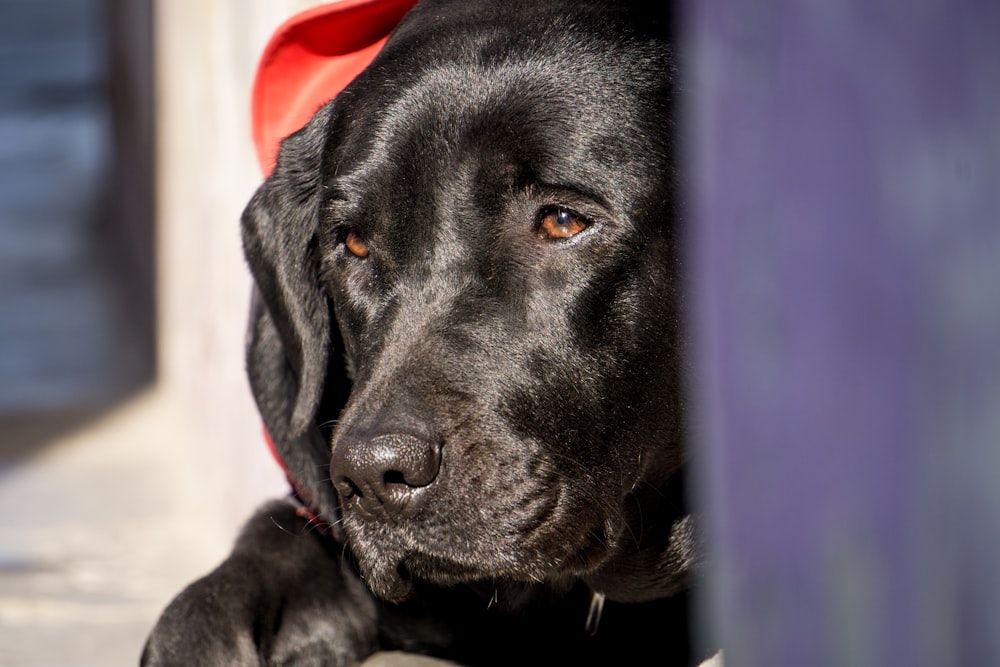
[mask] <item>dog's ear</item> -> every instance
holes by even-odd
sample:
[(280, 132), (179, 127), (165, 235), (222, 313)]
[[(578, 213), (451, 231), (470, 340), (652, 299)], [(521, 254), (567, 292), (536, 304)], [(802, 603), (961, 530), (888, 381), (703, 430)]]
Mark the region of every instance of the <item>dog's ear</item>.
[[(318, 270), (319, 262), (316, 236), (321, 185), (321, 162), (332, 105), (327, 103), (306, 126), (282, 142), (277, 163), (272, 173), (253, 196), (242, 216), (243, 246), (258, 293), (268, 316), (268, 325), (276, 329), (284, 357), (294, 376), (294, 394), (282, 429), (291, 437), (301, 436), (314, 421), (325, 385), (331, 334), (330, 305), (319, 285)], [(251, 349), (254, 345), (254, 331), (260, 327), (260, 304), (251, 326)], [(248, 365), (259, 363), (252, 349), (248, 351)], [(255, 386), (254, 392), (259, 404), (274, 397), (262, 397)]]
[[(307, 506), (329, 520), (337, 516), (337, 500), (334, 486), (329, 483), (329, 447), (319, 427), (308, 427), (302, 434), (293, 434), (291, 420), (298, 393), (298, 381), (286, 354), (282, 337), (259, 288), (255, 287), (251, 303), (247, 353), (247, 370), (253, 394), (271, 442), (292, 486)], [(329, 381), (322, 412), (336, 416), (346, 399), (349, 382), (337, 359), (331, 359), (331, 372), (337, 374), (337, 379)]]

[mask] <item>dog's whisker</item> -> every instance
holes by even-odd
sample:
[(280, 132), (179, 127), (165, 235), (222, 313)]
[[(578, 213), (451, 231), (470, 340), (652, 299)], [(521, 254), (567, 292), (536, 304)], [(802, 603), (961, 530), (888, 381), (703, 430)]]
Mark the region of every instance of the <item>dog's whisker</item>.
[(328, 428), (335, 427), (339, 424), (340, 420), (338, 419), (329, 419), (321, 422), (317, 424), (320, 429), (324, 429)]
[(283, 532), (290, 535), (294, 535), (294, 533), (287, 528), (276, 519), (272, 516), (269, 517), (269, 519), (273, 525)]

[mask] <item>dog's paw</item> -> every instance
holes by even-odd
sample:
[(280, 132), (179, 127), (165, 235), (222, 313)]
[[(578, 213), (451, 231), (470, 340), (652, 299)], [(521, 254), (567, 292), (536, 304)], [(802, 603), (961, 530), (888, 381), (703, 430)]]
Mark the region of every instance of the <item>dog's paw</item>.
[(250, 601), (233, 592), (241, 585), (218, 571), (192, 585), (173, 601), (161, 617), (146, 643), (141, 660), (142, 667), (225, 667), (229, 666), (308, 667), (345, 667), (355, 665), (373, 650), (369, 620), (358, 616), (356, 608), (338, 615), (329, 604), (311, 605), (307, 598), (296, 593), (286, 606), (258, 600)]
[(258, 665), (313, 665), (331, 667), (356, 664), (375, 651), (377, 640), (375, 601), (359, 579), (344, 568), (341, 546), (316, 533), (289, 503), (277, 502), (264, 506), (244, 529), (233, 553), (215, 571), (190, 585), (170, 603), (149, 636), (141, 660), (142, 667)]
[(174, 600), (163, 613), (146, 642), (140, 662), (142, 667), (217, 666), (262, 665), (254, 629), (235, 614), (226, 594), (227, 583), (210, 576), (193, 583)]

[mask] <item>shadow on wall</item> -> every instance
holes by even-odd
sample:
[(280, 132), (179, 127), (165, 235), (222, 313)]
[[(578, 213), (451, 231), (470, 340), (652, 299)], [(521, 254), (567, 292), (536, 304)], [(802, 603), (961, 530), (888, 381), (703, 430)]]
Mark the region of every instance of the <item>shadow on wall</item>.
[(99, 0), (37, 0), (30, 3), (0, 0), (0, 314), (0, 466), (30, 455), (57, 436), (79, 426), (150, 381), (155, 373), (152, 238), (152, 114), (151, 47), (148, 3), (103, 2)]

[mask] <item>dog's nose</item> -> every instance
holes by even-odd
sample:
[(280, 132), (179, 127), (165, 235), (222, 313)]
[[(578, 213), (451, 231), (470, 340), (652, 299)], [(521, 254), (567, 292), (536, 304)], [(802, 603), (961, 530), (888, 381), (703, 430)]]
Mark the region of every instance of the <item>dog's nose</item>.
[(355, 497), (364, 510), (374, 516), (386, 515), (395, 517), (411, 515), (415, 510), (420, 492), (433, 483), (439, 472), (441, 461), (440, 446), (408, 434), (392, 433), (364, 439), (345, 437), (339, 439), (333, 449), (331, 461), (331, 474), (334, 485), (345, 502)]

